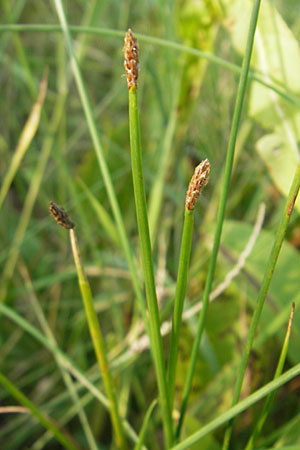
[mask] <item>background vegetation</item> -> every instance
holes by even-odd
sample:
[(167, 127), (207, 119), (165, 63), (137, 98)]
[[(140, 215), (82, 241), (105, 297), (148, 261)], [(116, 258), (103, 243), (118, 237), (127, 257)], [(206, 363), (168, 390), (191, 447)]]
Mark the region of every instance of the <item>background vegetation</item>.
[[(9, 192), (0, 191), (1, 274), (0, 297), (7, 307), (19, 315), (19, 324), (2, 311), (0, 341), (1, 371), (45, 413), (65, 428), (82, 448), (88, 448), (87, 434), (61, 371), (60, 360), (23, 328), (30, 324), (68, 356), (95, 385), (99, 387), (99, 373), (81, 300), (67, 231), (59, 228), (48, 214), (49, 200), (63, 205), (75, 223), (81, 255), (91, 286), (117, 388), (120, 412), (138, 433), (150, 403), (158, 396), (155, 373), (143, 326), (125, 257), (120, 242), (74, 79), (62, 33), (46, 27), (39, 30), (7, 31), (6, 24), (59, 24), (54, 4), (29, 0), (2, 0), (0, 7), (0, 148), (2, 189), (15, 153), (24, 156), (16, 163)], [(127, 88), (123, 73), (123, 36), (129, 26), (139, 36), (140, 56), (139, 100), (144, 171), (157, 289), (162, 321), (171, 320), (183, 221), (185, 192), (195, 166), (207, 156), (211, 164), (211, 178), (197, 205), (185, 310), (201, 301), (211, 251), (225, 158), (238, 82), (238, 71), (244, 51), (251, 8), (251, 1), (149, 1), (79, 0), (64, 3), (69, 24), (98, 27), (101, 33), (73, 33), (73, 42), (121, 210), (140, 279), (142, 275), (130, 163)], [(256, 74), (280, 93), (250, 79), (238, 139), (224, 227), (213, 287), (217, 288), (237, 263), (262, 212), (258, 205), (265, 203), (263, 230), (257, 232), (255, 244), (232, 280), (210, 305), (182, 436), (189, 435), (230, 407), (237, 369), (260, 284), (296, 165), (300, 132), (299, 93), (300, 53), (299, 49), (300, 7), (297, 1), (263, 0), (252, 62)], [(299, 363), (300, 325), (299, 302), (300, 232), (298, 203), (292, 216), (258, 329), (242, 393), (243, 398), (273, 378), (285, 334), (292, 301), (297, 304), (285, 369)], [(299, 376), (280, 389), (259, 441), (261, 447), (299, 446)], [(2, 450), (62, 448), (30, 415), (21, 411), (9, 414), (1, 414), (0, 446)], [(79, 383), (77, 404), (84, 407), (91, 431), (101, 449), (112, 448), (110, 419), (101, 403)], [(179, 408), (198, 317), (195, 313), (183, 322), (176, 383), (175, 408)], [(236, 418), (231, 448), (239, 449), (245, 446), (262, 405), (258, 403)], [(155, 407), (148, 428), (145, 444), (152, 449), (162, 448), (161, 412)], [(221, 448), (224, 431), (223, 426), (192, 447), (212, 450)], [(48, 82), (40, 118), (30, 120), (28, 142), (22, 131), (34, 106), (38, 117), (44, 91), (36, 102), (42, 77)], [(17, 405), (9, 393), (0, 388), (1, 406)], [(222, 58), (213, 61), (188, 51), (189, 46)], [(170, 341), (168, 334), (163, 341), (166, 358)], [(187, 46), (180, 49), (172, 47), (173, 41)]]

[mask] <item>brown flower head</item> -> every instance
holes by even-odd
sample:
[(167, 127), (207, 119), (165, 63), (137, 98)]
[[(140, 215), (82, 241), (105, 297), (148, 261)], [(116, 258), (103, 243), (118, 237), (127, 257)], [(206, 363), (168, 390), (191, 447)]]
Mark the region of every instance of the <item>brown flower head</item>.
[(196, 167), (193, 175), (189, 184), (186, 196), (186, 206), (188, 210), (194, 210), (197, 200), (200, 194), (202, 188), (208, 183), (210, 171), (210, 164), (208, 160), (209, 159), (205, 159)]
[(49, 204), (49, 209), (50, 213), (54, 218), (57, 222), (58, 224), (67, 229), (71, 229), (75, 227), (75, 224), (72, 222), (67, 213), (63, 208), (64, 207), (59, 206), (52, 201)]
[(129, 90), (134, 86), (137, 87), (138, 73), (138, 51), (137, 40), (133, 37), (131, 29), (128, 30), (125, 36), (124, 43), (124, 65), (126, 73), (127, 79), (127, 84)]

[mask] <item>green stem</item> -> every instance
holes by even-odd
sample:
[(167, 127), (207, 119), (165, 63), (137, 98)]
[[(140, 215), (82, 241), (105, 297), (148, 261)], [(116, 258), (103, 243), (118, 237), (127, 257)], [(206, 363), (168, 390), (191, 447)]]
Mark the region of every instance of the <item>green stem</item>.
[(219, 248), (223, 224), (231, 174), (234, 156), (235, 145), (247, 83), (247, 79), (249, 70), (255, 32), (260, 4), (261, 0), (255, 0), (253, 7), (248, 36), (242, 68), (235, 105), (230, 135), (226, 157), (224, 177), (219, 205), (216, 228), (213, 247), (206, 282), (203, 298), (203, 306), (199, 316), (196, 335), (194, 342), (189, 365), (188, 373), (184, 389), (182, 406), (178, 426), (176, 432), (176, 437), (179, 437), (184, 418), (193, 377), (201, 339), (209, 303), (209, 299), (216, 265), (217, 256)]
[[(244, 411), (268, 395), (300, 374), (300, 363), (299, 363), (279, 377), (265, 385), (265, 386), (255, 392), (216, 418), (181, 442), (170, 449), (171, 450), (182, 450), (190, 448), (201, 439), (209, 434), (232, 418)], [(199, 445), (197, 448), (201, 448)]]
[[(233, 397), (232, 406), (233, 406), (238, 402), (242, 386), (243, 380), (253, 343), (256, 330), (261, 314), (270, 284), (275, 268), (290, 218), (300, 187), (300, 163), (299, 163), (295, 172), (291, 187), (286, 201), (283, 213), (275, 238), (272, 250), (266, 266), (266, 269), (258, 297), (248, 334), (239, 369)], [(229, 445), (232, 432), (233, 421), (231, 421), (228, 425), (224, 436), (223, 449), (227, 449)]]
[(185, 213), (181, 247), (175, 296), (173, 318), (171, 340), (169, 353), (168, 376), (169, 394), (171, 411), (173, 409), (176, 371), (180, 331), (183, 307), (186, 290), (187, 278), (191, 249), (194, 218), (194, 210), (188, 210), (185, 206)]
[[(272, 405), (276, 392), (277, 391), (273, 391), (267, 398), (260, 416), (258, 421), (250, 438), (244, 450), (252, 450), (254, 446), (256, 440), (263, 427)], [(274, 376), (273, 380), (274, 379), (278, 378), (281, 374), (284, 366), (287, 354), (289, 341), (291, 332), (291, 328), (294, 312), (295, 304), (293, 303), (292, 309), (288, 326), (286, 334), (282, 348), (280, 356)]]
[(110, 412), (117, 445), (121, 449), (127, 449), (126, 441), (121, 420), (119, 415), (117, 402), (111, 374), (108, 363), (104, 341), (93, 302), (92, 294), (89, 283), (85, 275), (80, 259), (75, 232), (72, 228), (70, 231), (70, 236), (73, 254), (78, 277), (79, 284), (83, 302), (94, 347), (99, 367), (101, 372), (104, 385), (110, 404)]
[(60, 430), (56, 425), (43, 414), (39, 410), (17, 387), (13, 384), (0, 372), (0, 383), (15, 399), (29, 410), (33, 416), (35, 416), (42, 425), (47, 429), (52, 432), (56, 439), (66, 448), (70, 450), (78, 450), (78, 447), (71, 442)]
[(141, 250), (142, 263), (145, 281), (145, 287), (147, 303), (149, 311), (150, 339), (152, 352), (154, 360), (158, 385), (166, 443), (166, 447), (170, 449), (172, 442), (172, 421), (168, 393), (163, 351), (162, 340), (160, 332), (160, 320), (156, 294), (149, 228), (148, 223), (146, 201), (143, 176), (140, 137), (140, 132), (136, 88), (134, 85), (129, 91), (129, 115), (130, 135), (131, 157), (132, 171), (137, 219)]
[(128, 264), (134, 288), (139, 304), (140, 309), (147, 328), (148, 323), (144, 298), (140, 285), (131, 250), (127, 237), (124, 224), (114, 188), (104, 154), (97, 128), (79, 66), (74, 51), (70, 31), (61, 0), (54, 0), (55, 5), (70, 56), (71, 61), (71, 65), (85, 115), (88, 127), (92, 140), (102, 176), (116, 223), (121, 242)]

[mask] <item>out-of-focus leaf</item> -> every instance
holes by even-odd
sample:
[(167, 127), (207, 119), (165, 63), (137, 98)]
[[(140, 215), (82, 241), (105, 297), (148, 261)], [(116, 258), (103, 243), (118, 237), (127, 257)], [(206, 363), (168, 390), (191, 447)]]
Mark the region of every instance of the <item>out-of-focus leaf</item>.
[[(278, 134), (268, 134), (259, 139), (256, 144), (256, 148), (260, 156), (263, 160), (267, 167), (271, 177), (274, 183), (283, 195), (287, 196), (291, 184), (292, 178), (297, 166), (297, 158), (295, 154), (287, 144), (283, 137)], [(295, 205), (299, 212), (300, 210), (300, 196), (298, 198)]]
[[(267, 299), (261, 319), (262, 330), (274, 319), (279, 312), (299, 296), (299, 277), (300, 255), (298, 251), (288, 243), (284, 241), (269, 290), (269, 294), (272, 301)], [(253, 277), (257, 284), (258, 289), (265, 270), (266, 263), (274, 240), (274, 234), (267, 231), (261, 231), (251, 254), (247, 259), (246, 266), (248, 273)], [(226, 221), (223, 228), (222, 241), (224, 246), (237, 256), (244, 248), (251, 233), (251, 226), (244, 223), (232, 221)], [(289, 346), (288, 355), (294, 362), (299, 360), (299, 353), (300, 337), (296, 330), (300, 330), (300, 316), (295, 313), (294, 322), (294, 334)], [(285, 331), (283, 327), (280, 339), (283, 339)], [(257, 292), (254, 292), (253, 297), (256, 301), (257, 296)], [(290, 311), (288, 307), (287, 312), (287, 320)]]
[[(263, 128), (271, 130), (274, 134), (265, 136), (257, 142), (256, 149), (266, 165), (275, 184), (283, 195), (287, 195), (290, 184), (299, 156), (298, 143), (300, 139), (300, 115), (298, 110), (281, 98), (273, 91), (253, 81), (250, 90), (248, 109), (249, 115), (260, 124)], [(300, 50), (297, 40), (270, 0), (263, 0), (261, 7), (251, 63), (264, 77), (267, 82), (271, 82), (297, 96), (300, 94), (300, 85), (297, 77), (300, 72)], [(226, 18), (224, 24), (231, 37), (233, 45), (237, 52), (242, 54), (245, 47), (247, 27), (245, 24), (250, 20), (251, 4), (250, 0), (226, 0)], [(299, 211), (299, 201), (297, 207)]]

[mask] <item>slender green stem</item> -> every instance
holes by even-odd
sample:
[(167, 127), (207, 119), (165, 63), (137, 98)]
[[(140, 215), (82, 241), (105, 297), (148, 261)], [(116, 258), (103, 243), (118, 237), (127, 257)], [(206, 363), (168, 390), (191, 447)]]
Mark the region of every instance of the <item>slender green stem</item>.
[(157, 399), (154, 399), (150, 405), (148, 409), (144, 418), (140, 433), (139, 434), (139, 439), (134, 448), (134, 450), (140, 450), (142, 449), (146, 434), (151, 416), (154, 409), (157, 403)]
[[(249, 357), (252, 347), (257, 326), (261, 315), (265, 300), (278, 258), (281, 247), (284, 239), (288, 224), (300, 186), (300, 162), (296, 169), (292, 183), (285, 205), (283, 213), (275, 238), (272, 250), (269, 258), (267, 262), (266, 269), (259, 293), (249, 330), (239, 369), (233, 397), (232, 406), (233, 406), (238, 402)], [(226, 430), (223, 445), (223, 449), (227, 449), (229, 445), (232, 432), (233, 424), (231, 420)]]
[(171, 409), (173, 409), (174, 396), (178, 350), (182, 314), (186, 290), (187, 278), (191, 249), (194, 218), (194, 210), (189, 210), (186, 206), (185, 208), (184, 225), (183, 230), (181, 247), (175, 296), (173, 318), (171, 340), (169, 353), (168, 370), (168, 380), (170, 404)]
[(121, 419), (119, 415), (117, 400), (109, 367), (107, 358), (104, 340), (101, 331), (94, 305), (91, 291), (89, 283), (85, 275), (80, 259), (75, 232), (72, 228), (70, 231), (70, 236), (73, 254), (78, 277), (79, 284), (83, 302), (95, 351), (99, 367), (101, 372), (104, 385), (110, 404), (110, 412), (117, 445), (121, 449), (127, 449), (127, 445)]
[[(136, 34), (140, 41), (159, 46), (173, 49), (173, 50), (193, 55), (199, 58), (203, 58), (213, 63), (239, 74), (242, 70), (239, 66), (229, 62), (213, 54), (175, 42), (160, 38), (140, 34)], [(18, 32), (23, 31), (52, 32), (62, 32), (64, 28), (60, 25), (54, 24), (0, 24), (0, 32)], [(72, 32), (91, 34), (105, 36), (124, 37), (124, 31), (110, 29), (90, 26), (70, 25), (68, 29)], [(249, 78), (258, 82), (267, 88), (272, 90), (282, 97), (286, 100), (298, 107), (300, 107), (300, 101), (288, 92), (282, 90), (273, 84), (270, 84), (258, 75), (253, 71), (249, 71)]]
[(39, 410), (22, 392), (1, 373), (0, 374), (0, 383), (15, 399), (29, 410), (38, 420), (44, 427), (51, 431), (57, 440), (66, 448), (70, 450), (78, 450), (78, 447), (64, 434), (60, 430), (56, 425), (43, 414)]
[(216, 265), (217, 256), (219, 248), (225, 213), (226, 202), (228, 194), (230, 180), (233, 162), (235, 146), (236, 140), (247, 83), (247, 79), (249, 70), (255, 32), (260, 4), (261, 0), (255, 0), (253, 7), (248, 36), (239, 84), (237, 94), (226, 158), (224, 176), (219, 205), (216, 228), (213, 247), (207, 276), (203, 299), (203, 306), (199, 316), (198, 324), (189, 365), (188, 373), (184, 389), (182, 406), (178, 426), (176, 432), (176, 437), (179, 437), (184, 418), (196, 363), (200, 343), (209, 303), (209, 299)]
[(191, 447), (191, 446), (210, 433), (221, 426), (229, 420), (247, 409), (268, 395), (300, 374), (300, 363), (299, 363), (279, 377), (265, 385), (265, 386), (258, 390), (236, 405), (228, 410), (193, 434), (178, 444), (171, 448), (171, 450), (183, 450)]
[(119, 233), (120, 239), (128, 264), (133, 284), (143, 318), (147, 328), (148, 322), (144, 298), (140, 285), (131, 250), (126, 233), (124, 224), (114, 188), (104, 154), (97, 128), (79, 66), (74, 51), (70, 31), (61, 0), (54, 0), (55, 5), (70, 56), (71, 60), (71, 65), (85, 115), (88, 127), (94, 146), (96, 155), (103, 178), (105, 186)]
[[(263, 427), (272, 405), (276, 392), (277, 391), (273, 391), (273, 392), (269, 394), (267, 398), (260, 416), (255, 427), (251, 436), (244, 450), (251, 450), (254, 446), (256, 440)], [(286, 334), (277, 366), (273, 379), (278, 378), (282, 373), (286, 358), (287, 354), (289, 341), (291, 332), (291, 328), (294, 312), (295, 304), (293, 303), (289, 321)]]
[(160, 320), (156, 294), (152, 256), (146, 204), (146, 200), (143, 176), (140, 137), (140, 130), (139, 123), (136, 86), (133, 86), (129, 91), (129, 115), (130, 135), (131, 157), (132, 171), (134, 190), (137, 219), (140, 242), (142, 263), (145, 281), (146, 296), (149, 312), (150, 338), (152, 354), (153, 354), (158, 385), (166, 443), (167, 448), (170, 448), (172, 441), (172, 423), (168, 392), (161, 334), (160, 333)]

